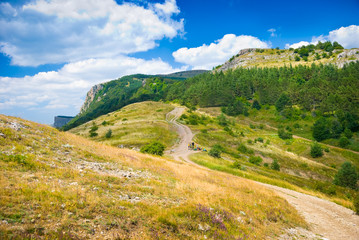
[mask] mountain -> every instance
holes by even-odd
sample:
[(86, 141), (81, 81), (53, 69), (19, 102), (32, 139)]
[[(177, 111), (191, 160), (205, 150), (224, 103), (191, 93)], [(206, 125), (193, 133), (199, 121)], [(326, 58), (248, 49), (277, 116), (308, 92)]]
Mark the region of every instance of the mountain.
[(195, 70), (193, 71), (187, 71), (164, 75), (152, 75), (136, 74), (122, 77), (116, 80), (111, 81), (93, 86), (87, 94), (85, 101), (81, 108), (80, 113), (71, 121), (63, 127), (64, 131), (70, 129), (97, 117), (121, 108), (131, 103), (147, 100), (161, 100), (168, 86), (177, 82), (182, 81), (189, 77), (192, 77), (209, 71), (202, 70)]

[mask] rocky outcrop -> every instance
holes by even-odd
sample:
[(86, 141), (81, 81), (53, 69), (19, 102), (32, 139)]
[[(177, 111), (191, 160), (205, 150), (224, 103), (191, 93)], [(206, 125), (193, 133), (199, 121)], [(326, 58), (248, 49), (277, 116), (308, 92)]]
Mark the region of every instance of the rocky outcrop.
[(84, 113), (89, 107), (92, 102), (93, 102), (96, 95), (99, 91), (103, 89), (103, 84), (96, 84), (98, 85), (94, 85), (87, 94), (85, 101), (80, 110), (80, 114)]
[[(323, 54), (329, 54), (321, 50), (317, 50), (310, 54), (307, 61), (300, 59), (300, 61), (296, 61), (295, 58), (298, 54), (290, 50), (270, 49), (260, 49), (250, 48), (240, 50), (237, 55), (234, 56), (222, 65), (216, 68), (214, 71), (226, 71), (230, 69), (234, 69), (240, 67), (248, 68), (255, 67), (280, 67), (286, 65), (290, 65), (295, 66), (300, 64), (307, 65), (311, 65), (312, 63), (319, 64), (332, 64), (336, 65), (341, 68), (347, 63), (354, 62), (359, 60), (359, 49), (352, 49), (334, 50), (332, 55), (328, 57), (323, 57)], [(317, 53), (320, 57), (319, 61), (315, 56)]]

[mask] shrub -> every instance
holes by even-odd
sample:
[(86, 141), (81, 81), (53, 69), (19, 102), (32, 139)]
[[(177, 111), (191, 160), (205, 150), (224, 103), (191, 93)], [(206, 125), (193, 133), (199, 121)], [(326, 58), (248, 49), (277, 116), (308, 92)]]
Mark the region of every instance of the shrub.
[(353, 133), (352, 132), (349, 128), (345, 128), (344, 132), (344, 136), (349, 139), (351, 139), (353, 137)]
[(253, 129), (257, 128), (256, 127), (255, 125), (251, 124), (250, 123), (250, 128)]
[(256, 143), (257, 141), (263, 143), (264, 141), (264, 139), (260, 137), (259, 137), (256, 139), (255, 140)]
[(329, 127), (330, 123), (329, 122), (326, 118), (322, 117), (315, 122), (313, 126), (313, 130), (312, 135), (313, 133), (313, 138), (317, 141), (321, 141), (327, 139), (331, 137)]
[(311, 145), (311, 149), (310, 153), (313, 158), (315, 158), (323, 156), (323, 150), (320, 145), (316, 142), (315, 142)]
[(102, 124), (104, 126), (105, 126), (109, 123), (107, 121), (103, 121)]
[(145, 153), (147, 153), (162, 156), (164, 152), (166, 146), (156, 140), (155, 142), (153, 142), (144, 146), (140, 149), (140, 152)]
[(257, 156), (252, 156), (249, 158), (249, 162), (259, 166), (262, 161), (263, 161), (261, 157)]
[(253, 101), (252, 108), (259, 110), (261, 109), (261, 105), (259, 103), (257, 99), (256, 99)]
[(264, 163), (263, 166), (267, 168), (269, 167), (269, 164), (268, 163)]
[(222, 146), (218, 144), (217, 144), (215, 145), (214, 145), (208, 153), (211, 156), (216, 158), (220, 158), (221, 156), (221, 154), (224, 150)]
[(291, 133), (287, 131), (283, 128), (279, 128), (278, 131), (278, 135), (281, 139), (285, 140), (286, 139), (292, 139), (292, 133)]
[(99, 133), (95, 132), (90, 131), (90, 137), (95, 137), (99, 135), (97, 134)]
[(232, 167), (233, 168), (237, 169), (241, 169), (241, 166), (240, 162), (236, 160), (236, 161), (233, 162)]
[(349, 162), (344, 162), (338, 172), (335, 176), (334, 180), (334, 184), (345, 187), (349, 187), (353, 189), (357, 189), (357, 185), (358, 175), (354, 166)]
[(218, 123), (218, 124), (222, 126), (226, 126), (228, 125), (228, 121), (224, 114), (222, 113), (221, 115), (217, 117)]
[(110, 128), (106, 133), (105, 137), (107, 138), (111, 138), (112, 134), (112, 130)]
[(242, 143), (238, 146), (237, 150), (242, 153), (247, 153), (248, 152), (248, 148)]
[(347, 137), (343, 136), (339, 139), (339, 146), (341, 147), (345, 147), (349, 145), (350, 143)]
[(278, 159), (274, 159), (272, 163), (271, 164), (271, 169), (278, 171), (280, 171), (280, 166), (277, 160)]

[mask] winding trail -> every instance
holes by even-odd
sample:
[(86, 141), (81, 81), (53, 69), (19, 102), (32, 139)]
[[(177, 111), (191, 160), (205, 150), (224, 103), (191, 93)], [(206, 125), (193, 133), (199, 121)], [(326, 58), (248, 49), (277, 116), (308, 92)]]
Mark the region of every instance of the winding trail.
[[(280, 196), (287, 200), (290, 204), (296, 208), (297, 210), (311, 226), (311, 231), (327, 239), (334, 240), (339, 240), (343, 239), (348, 240), (359, 240), (359, 216), (357, 215), (351, 210), (329, 201), (287, 189), (258, 182), (257, 183), (275, 192)], [(184, 111), (184, 108), (177, 107), (166, 115), (167, 121), (175, 125), (175, 126), (180, 138), (179, 144), (171, 151), (171, 155), (177, 160), (181, 160), (197, 166), (203, 169), (208, 169), (193, 162), (189, 159), (189, 155), (193, 153), (193, 151), (188, 150), (188, 144), (192, 142), (193, 134), (189, 127), (179, 123), (176, 121)], [(299, 239), (324, 239), (322, 238), (315, 237), (313, 238), (305, 237)]]

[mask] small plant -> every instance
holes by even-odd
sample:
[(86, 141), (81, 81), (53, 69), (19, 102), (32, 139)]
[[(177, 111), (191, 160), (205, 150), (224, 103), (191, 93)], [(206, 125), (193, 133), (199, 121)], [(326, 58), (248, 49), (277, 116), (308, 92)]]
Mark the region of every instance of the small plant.
[(144, 146), (140, 149), (140, 152), (144, 153), (148, 153), (150, 154), (162, 156), (164, 152), (166, 146), (156, 140), (155, 142), (153, 142)]
[(112, 134), (112, 130), (110, 128), (106, 133), (105, 137), (107, 138), (111, 138)]
[(280, 171), (280, 166), (277, 160), (278, 159), (274, 159), (272, 163), (271, 164), (271, 169), (278, 171)]
[(310, 155), (314, 158), (320, 157), (323, 156), (323, 150), (321, 146), (316, 142), (314, 142), (311, 146), (311, 148)]
[(259, 166), (263, 160), (261, 157), (257, 156), (252, 156), (249, 158), (249, 162)]
[(240, 162), (236, 160), (236, 161), (233, 162), (232, 167), (233, 168), (237, 169), (241, 169), (241, 166)]

